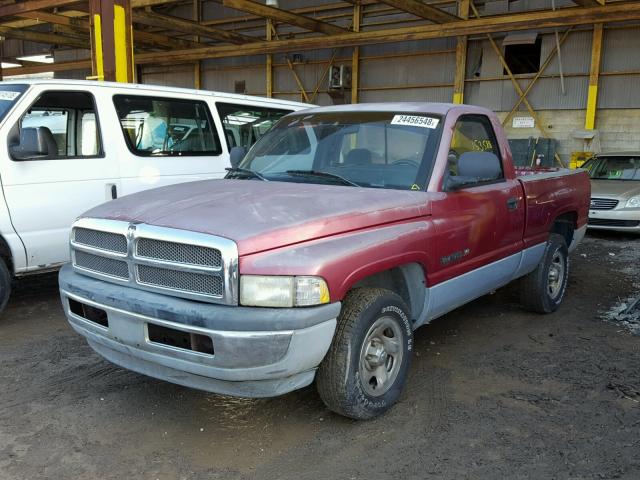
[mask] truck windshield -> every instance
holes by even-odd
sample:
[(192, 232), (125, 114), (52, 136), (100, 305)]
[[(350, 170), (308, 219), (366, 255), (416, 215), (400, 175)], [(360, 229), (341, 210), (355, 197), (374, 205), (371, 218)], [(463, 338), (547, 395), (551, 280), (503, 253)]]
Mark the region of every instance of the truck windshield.
[(254, 145), (238, 168), (230, 170), (228, 177), (259, 178), (245, 171), (251, 170), (267, 180), (356, 186), (378, 188), (423, 190), (434, 160), (442, 125), (440, 116), (431, 114), (392, 112), (361, 112), (329, 112), (306, 114), (302, 113), (286, 116)]
[(582, 168), (588, 169), (590, 178), (600, 180), (615, 180), (640, 181), (640, 155), (636, 156), (625, 156), (597, 157), (584, 164)]
[(16, 102), (21, 95), (28, 89), (28, 85), (24, 84), (5, 84), (0, 86), (0, 121), (4, 119), (5, 116)]

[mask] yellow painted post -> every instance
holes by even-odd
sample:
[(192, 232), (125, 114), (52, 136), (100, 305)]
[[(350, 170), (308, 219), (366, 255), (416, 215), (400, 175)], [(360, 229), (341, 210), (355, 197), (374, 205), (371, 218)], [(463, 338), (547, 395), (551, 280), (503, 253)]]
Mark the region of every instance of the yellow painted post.
[(595, 120), (597, 108), (598, 90), (598, 86), (601, 60), (603, 32), (603, 24), (594, 24), (592, 45), (591, 60), (589, 83), (585, 123), (585, 129), (592, 130), (595, 128)]
[[(458, 36), (456, 46), (456, 67), (454, 80), (453, 103), (458, 104), (464, 103), (464, 92), (466, 69), (467, 40), (467, 36)], [(468, 19), (469, 15), (469, 10), (470, 0), (459, 0), (458, 7), (458, 16), (463, 19)]]
[(91, 0), (90, 4), (92, 61), (93, 71), (92, 79), (123, 82), (134, 82), (133, 45), (133, 41), (131, 17), (131, 10), (129, 0)]
[(101, 16), (98, 14), (93, 14), (93, 24), (92, 37), (93, 41), (92, 50), (93, 64), (94, 66), (93, 73), (97, 80), (104, 80), (104, 65), (102, 41), (102, 35)]

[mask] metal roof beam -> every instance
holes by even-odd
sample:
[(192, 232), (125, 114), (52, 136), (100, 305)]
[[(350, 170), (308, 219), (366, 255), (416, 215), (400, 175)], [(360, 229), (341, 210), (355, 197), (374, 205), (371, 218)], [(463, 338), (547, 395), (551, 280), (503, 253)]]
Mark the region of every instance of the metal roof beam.
[(0, 17), (5, 17), (18, 15), (18, 14), (32, 11), (64, 6), (78, 2), (78, 0), (28, 0), (23, 2), (5, 5), (0, 7)]
[(575, 4), (586, 7), (594, 6), (605, 5), (605, 0), (573, 0)]
[(238, 33), (203, 25), (193, 21), (171, 16), (162, 15), (149, 11), (134, 11), (132, 15), (134, 23), (142, 24), (159, 28), (190, 34), (194, 34), (221, 41), (237, 44), (241, 44), (257, 40), (255, 38), (238, 34)]
[(72, 38), (57, 34), (39, 32), (9, 28), (0, 26), (0, 35), (4, 36), (8, 38), (12, 38), (53, 45), (64, 45), (84, 49), (88, 49), (89, 47), (87, 40)]
[(461, 19), (457, 16), (449, 13), (429, 5), (417, 0), (381, 0), (381, 2), (400, 10), (430, 21), (437, 23), (445, 23)]
[[(84, 33), (89, 31), (90, 25), (88, 19), (67, 16), (63, 14), (55, 14), (39, 11), (20, 13), (17, 16), (27, 19), (30, 19), (33, 23), (26, 25), (31, 26), (43, 23), (47, 23), (69, 28)], [(173, 49), (177, 47), (184, 48), (195, 48), (204, 47), (204, 44), (182, 39), (174, 38), (159, 34), (137, 30), (134, 30), (134, 39), (141, 44), (153, 47), (164, 47)], [(10, 26), (9, 22), (7, 24), (0, 26)]]
[(333, 34), (348, 33), (346, 29), (302, 15), (293, 13), (289, 11), (272, 7), (249, 0), (223, 0), (223, 6), (239, 10), (275, 21), (292, 25), (308, 30), (323, 33), (329, 35)]
[(292, 52), (372, 44), (378, 44), (441, 38), (518, 30), (551, 28), (586, 24), (640, 20), (640, 2), (617, 2), (603, 6), (583, 8), (565, 8), (555, 11), (549, 10), (485, 17), (479, 19), (461, 20), (444, 24), (423, 25), (412, 27), (345, 33), (323, 37), (313, 37), (254, 42), (243, 45), (242, 49), (232, 46), (215, 46), (190, 50), (179, 50), (160, 54), (150, 53), (141, 54), (136, 57), (136, 62), (141, 64), (154, 63), (188, 62), (200, 59), (246, 56), (273, 53)]

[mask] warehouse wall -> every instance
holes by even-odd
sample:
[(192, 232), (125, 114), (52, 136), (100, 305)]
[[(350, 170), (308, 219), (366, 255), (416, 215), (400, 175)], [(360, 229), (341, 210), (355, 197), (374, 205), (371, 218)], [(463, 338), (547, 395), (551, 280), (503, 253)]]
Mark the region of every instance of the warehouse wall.
[[(550, 134), (558, 143), (558, 152), (565, 163), (574, 151), (593, 151), (640, 150), (640, 129), (638, 125), (640, 118), (640, 109), (602, 109), (598, 111), (596, 120), (597, 136), (592, 143), (586, 143), (581, 139), (574, 138), (573, 134), (583, 128), (585, 117), (585, 110), (547, 110), (539, 112), (539, 117)], [(540, 132), (535, 128), (512, 128), (512, 122), (507, 122), (505, 129), (509, 139), (523, 139), (540, 137)], [(501, 112), (497, 114), (502, 121), (506, 115), (506, 112)]]

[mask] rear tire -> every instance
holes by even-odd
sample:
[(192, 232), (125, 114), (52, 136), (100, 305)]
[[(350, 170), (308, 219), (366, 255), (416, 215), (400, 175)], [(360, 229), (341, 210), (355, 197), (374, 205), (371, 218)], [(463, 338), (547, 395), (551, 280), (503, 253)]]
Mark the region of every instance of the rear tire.
[(522, 305), (527, 309), (538, 313), (547, 314), (556, 311), (563, 300), (566, 290), (570, 266), (567, 246), (564, 237), (558, 234), (552, 233), (547, 243), (543, 257), (538, 266), (535, 270), (522, 278), (520, 284), (520, 295)]
[(391, 291), (379, 288), (357, 288), (348, 293), (343, 303), (332, 344), (317, 373), (317, 388), (320, 396), (330, 410), (353, 419), (367, 419), (380, 415), (393, 406), (400, 396), (410, 365), (413, 346), (412, 326), (408, 314), (409, 310), (402, 299)]
[(0, 313), (4, 310), (6, 306), (10, 296), (11, 290), (11, 275), (8, 269), (4, 260), (0, 259)]

